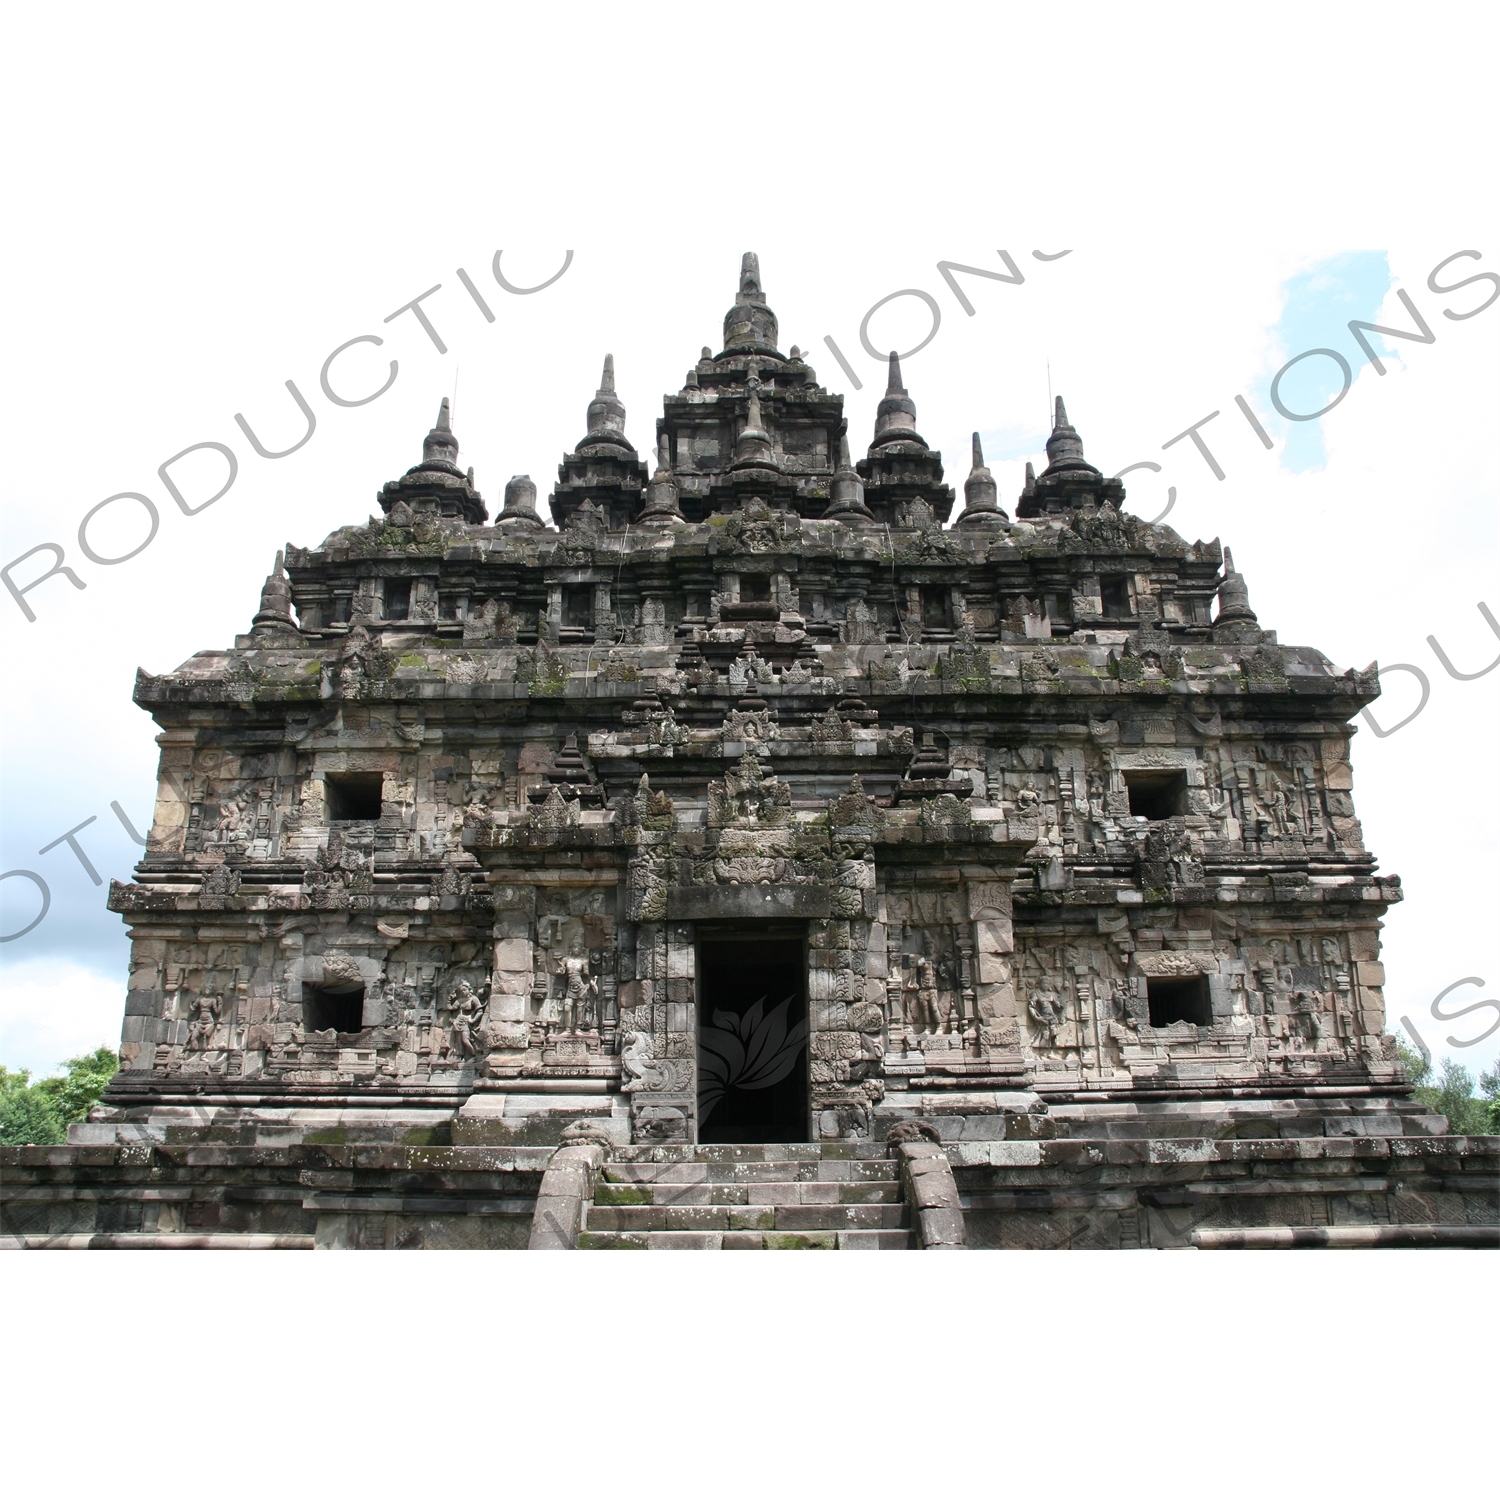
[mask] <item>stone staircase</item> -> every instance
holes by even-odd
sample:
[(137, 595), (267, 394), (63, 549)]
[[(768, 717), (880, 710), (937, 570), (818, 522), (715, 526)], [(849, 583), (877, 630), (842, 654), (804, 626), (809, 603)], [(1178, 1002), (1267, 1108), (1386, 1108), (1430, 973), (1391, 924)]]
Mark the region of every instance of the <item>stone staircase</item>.
[(577, 1245), (581, 1249), (829, 1249), (921, 1249), (903, 1193), (899, 1161), (887, 1159), (883, 1147), (840, 1145), (715, 1145), (619, 1148), (598, 1172)]

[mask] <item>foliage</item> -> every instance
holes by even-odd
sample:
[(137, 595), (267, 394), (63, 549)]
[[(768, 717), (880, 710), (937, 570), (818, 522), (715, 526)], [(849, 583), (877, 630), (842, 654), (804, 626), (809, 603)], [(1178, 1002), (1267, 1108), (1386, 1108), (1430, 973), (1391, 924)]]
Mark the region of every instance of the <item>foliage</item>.
[(120, 1065), (116, 1053), (104, 1045), (89, 1054), (67, 1060), (65, 1075), (48, 1077), (32, 1083), (28, 1069), (12, 1071), (0, 1065), (0, 1145), (51, 1145), (65, 1142), (68, 1125), (83, 1121)]
[(1456, 1134), (1486, 1134), (1490, 1128), (1490, 1109), (1487, 1102), (1473, 1096), (1474, 1078), (1467, 1068), (1450, 1058), (1443, 1061), (1440, 1081), (1437, 1085), (1419, 1086), (1415, 1091), (1417, 1098), (1437, 1112), (1447, 1117), (1451, 1131)]
[(1481, 1097), (1475, 1097), (1475, 1082), (1469, 1070), (1449, 1057), (1443, 1061), (1440, 1077), (1435, 1077), (1431, 1063), (1398, 1040), (1397, 1049), (1410, 1080), (1415, 1086), (1415, 1097), (1424, 1105), (1447, 1118), (1454, 1134), (1500, 1134), (1500, 1063), (1494, 1070), (1480, 1074), (1479, 1083)]
[(1500, 1061), (1493, 1069), (1481, 1073), (1479, 1081), (1480, 1091), (1487, 1103), (1488, 1117), (1488, 1133), (1500, 1135)]
[(1431, 1073), (1430, 1059), (1424, 1057), (1396, 1038), (1396, 1050), (1405, 1070), (1408, 1080), (1416, 1086), (1427, 1082)]

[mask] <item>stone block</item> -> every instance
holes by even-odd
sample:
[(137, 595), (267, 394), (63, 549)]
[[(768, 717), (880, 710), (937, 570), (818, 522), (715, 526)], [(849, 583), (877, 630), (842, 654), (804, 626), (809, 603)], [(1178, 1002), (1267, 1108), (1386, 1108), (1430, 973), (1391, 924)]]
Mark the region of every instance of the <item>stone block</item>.
[(809, 1000), (816, 1002), (836, 1001), (840, 996), (840, 972), (830, 966), (817, 966), (810, 969), (807, 976)]
[(1014, 950), (1014, 936), (1012, 924), (1008, 921), (991, 919), (978, 921), (974, 923), (976, 949), (981, 955), (1000, 954), (1011, 954)]
[(978, 979), (981, 984), (1001, 984), (1008, 983), (1014, 975), (1009, 960), (996, 953), (983, 952), (978, 955)]
[(924, 1248), (961, 1248), (965, 1243), (965, 1227), (962, 1211), (955, 1206), (951, 1207), (923, 1209), (918, 1216)]
[(532, 948), (530, 942), (518, 939), (506, 939), (495, 943), (495, 970), (530, 975), (533, 969)]
[(523, 971), (496, 971), (492, 979), (492, 995), (520, 996), (524, 997), (530, 994), (533, 982), (533, 975), (531, 969)]
[(528, 1025), (515, 1020), (501, 1020), (489, 1026), (489, 1036), (491, 1047), (496, 1050), (511, 1050), (524, 1051), (528, 1048), (530, 1040), (530, 1029)]

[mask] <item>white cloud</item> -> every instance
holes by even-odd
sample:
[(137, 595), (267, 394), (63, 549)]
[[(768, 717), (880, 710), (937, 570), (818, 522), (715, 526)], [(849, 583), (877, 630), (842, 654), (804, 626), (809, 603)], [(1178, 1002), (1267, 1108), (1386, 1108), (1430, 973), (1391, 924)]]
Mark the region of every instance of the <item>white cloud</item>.
[(26, 1068), (36, 1077), (51, 1074), (68, 1058), (90, 1052), (101, 1044), (118, 1049), (124, 1005), (126, 975), (111, 978), (74, 965), (45, 960), (11, 966), (0, 984), (0, 1062), (11, 1069)]

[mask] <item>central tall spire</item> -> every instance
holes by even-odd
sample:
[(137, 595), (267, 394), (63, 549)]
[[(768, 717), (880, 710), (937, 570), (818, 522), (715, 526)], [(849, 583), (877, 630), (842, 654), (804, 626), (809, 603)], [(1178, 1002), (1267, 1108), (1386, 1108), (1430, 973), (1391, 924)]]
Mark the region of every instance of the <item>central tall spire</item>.
[(777, 355), (778, 322), (774, 313), (767, 305), (761, 281), (758, 257), (754, 252), (746, 252), (742, 259), (739, 288), (734, 304), (724, 317), (724, 353), (767, 353)]

